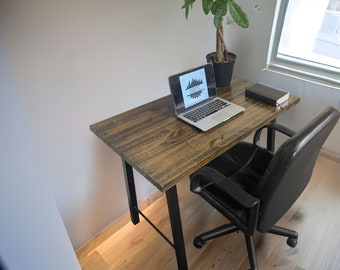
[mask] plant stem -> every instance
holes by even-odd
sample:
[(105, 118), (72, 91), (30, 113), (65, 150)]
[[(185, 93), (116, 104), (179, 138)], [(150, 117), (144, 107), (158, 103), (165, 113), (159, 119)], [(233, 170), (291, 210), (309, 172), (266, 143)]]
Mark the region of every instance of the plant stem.
[(224, 36), (223, 27), (222, 25), (216, 32), (216, 50), (215, 61), (217, 62), (221, 62), (228, 61), (228, 51), (227, 46), (224, 40)]
[(216, 46), (215, 61), (218, 62), (222, 62), (223, 60), (223, 52), (222, 45), (219, 33), (219, 29), (217, 29), (216, 32)]
[(228, 49), (225, 41), (224, 36), (223, 26), (221, 27), (219, 32), (221, 37), (220, 37), (223, 44), (223, 48), (224, 48), (223, 52), (224, 56), (224, 61), (228, 61), (229, 60), (228, 53)]

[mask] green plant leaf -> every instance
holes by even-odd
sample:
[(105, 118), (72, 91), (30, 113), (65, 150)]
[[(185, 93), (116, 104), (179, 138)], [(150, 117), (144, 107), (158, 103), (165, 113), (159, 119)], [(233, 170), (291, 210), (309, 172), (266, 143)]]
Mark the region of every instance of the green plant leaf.
[(185, 15), (187, 19), (189, 14), (189, 9), (192, 8), (193, 3), (197, 0), (184, 0), (184, 5), (183, 3), (182, 9), (185, 9)]
[(249, 22), (248, 18), (246, 14), (238, 4), (237, 4), (232, 0), (229, 3), (229, 7), (230, 13), (233, 19), (237, 24), (243, 28), (248, 28), (249, 24)]
[(212, 5), (214, 0), (202, 0), (202, 6), (203, 10), (206, 15), (211, 11)]
[(211, 8), (211, 11), (214, 16), (214, 24), (217, 29), (218, 29), (222, 26), (223, 18), (226, 14), (228, 9), (227, 1), (225, 0), (216, 0), (218, 1), (214, 1)]
[(213, 0), (212, 6), (211, 9), (212, 14), (215, 15), (218, 13), (224, 13), (221, 11), (225, 11), (225, 12), (224, 16), (225, 15), (227, 11), (227, 1), (229, 0)]

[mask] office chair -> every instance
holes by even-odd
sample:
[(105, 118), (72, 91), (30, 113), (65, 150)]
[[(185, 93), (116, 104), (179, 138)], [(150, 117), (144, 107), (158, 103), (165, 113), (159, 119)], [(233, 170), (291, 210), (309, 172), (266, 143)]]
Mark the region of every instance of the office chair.
[[(276, 226), (276, 222), (286, 213), (306, 187), (310, 180), (316, 160), (323, 144), (339, 119), (339, 111), (332, 107), (327, 107), (302, 129), (296, 133), (290, 129), (277, 123), (271, 123), (256, 131), (253, 139), (253, 143), (241, 142), (236, 145), (190, 176), (190, 187), (191, 191), (198, 194), (228, 219), (231, 223), (222, 226), (197, 236), (194, 240), (195, 247), (201, 248), (208, 240), (234, 232), (241, 231), (245, 237), (249, 261), (251, 269), (258, 269), (254, 245), (253, 236), (256, 231), (263, 233), (270, 233), (287, 237), (287, 244), (293, 248), (297, 245), (298, 233), (292, 230)], [(261, 133), (264, 128), (271, 128), (290, 137), (274, 153), (258, 145)]]

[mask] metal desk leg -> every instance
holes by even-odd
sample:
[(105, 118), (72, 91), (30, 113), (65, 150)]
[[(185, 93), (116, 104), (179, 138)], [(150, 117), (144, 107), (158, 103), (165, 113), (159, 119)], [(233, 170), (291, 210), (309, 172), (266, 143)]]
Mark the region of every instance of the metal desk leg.
[(178, 268), (180, 270), (188, 270), (187, 261), (185, 247), (182, 227), (179, 206), (178, 201), (177, 190), (176, 186), (175, 186), (166, 191), (166, 195), (171, 225), (174, 244), (174, 249), (175, 249)]
[(135, 187), (133, 171), (132, 166), (123, 159), (122, 160), (124, 173), (126, 186), (128, 198), (130, 212), (131, 218), (132, 223), (135, 225), (140, 222), (138, 210), (137, 212), (138, 207)]
[[(268, 128), (267, 139), (267, 149), (273, 152), (274, 152), (275, 148), (275, 130), (271, 128)], [(275, 123), (276, 121), (275, 119), (271, 121), (271, 122)]]

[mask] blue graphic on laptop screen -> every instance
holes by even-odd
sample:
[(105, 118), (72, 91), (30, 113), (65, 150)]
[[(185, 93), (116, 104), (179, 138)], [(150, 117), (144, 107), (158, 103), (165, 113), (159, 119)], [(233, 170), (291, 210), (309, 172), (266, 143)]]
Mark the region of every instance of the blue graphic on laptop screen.
[(197, 70), (181, 76), (179, 77), (182, 93), (185, 108), (187, 108), (200, 102), (205, 100), (209, 97), (207, 84), (206, 79), (205, 71), (203, 67), (202, 69)]

